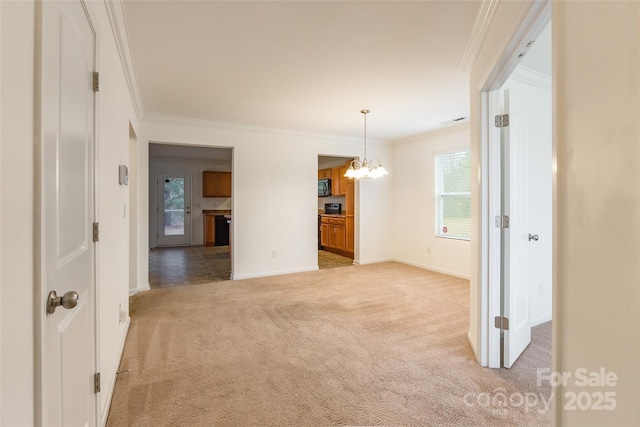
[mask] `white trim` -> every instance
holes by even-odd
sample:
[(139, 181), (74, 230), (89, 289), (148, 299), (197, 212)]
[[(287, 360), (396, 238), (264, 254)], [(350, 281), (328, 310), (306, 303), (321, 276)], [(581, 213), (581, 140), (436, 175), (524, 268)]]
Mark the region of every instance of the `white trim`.
[(132, 296), (137, 294), (140, 292), (151, 290), (151, 289), (148, 283), (147, 282), (146, 286), (135, 288), (137, 289), (130, 289), (129, 292), (129, 296)]
[(552, 320), (552, 316), (547, 316), (542, 318), (541, 318), (530, 322), (530, 327), (534, 327), (544, 323), (548, 322)]
[(468, 342), (473, 352), (477, 359), (477, 357), (478, 353), (476, 344), (472, 339), (470, 331), (467, 333)]
[(527, 44), (531, 41), (535, 41), (546, 27), (551, 18), (551, 0), (543, 0), (541, 1), (533, 1), (528, 9), (523, 10), (521, 14), (515, 21), (520, 23), (514, 29), (510, 36), (509, 41), (504, 46), (493, 62), (496, 65), (484, 80), (483, 90), (488, 91), (501, 88), (520, 62), (520, 55), (528, 50)]
[(500, 0), (483, 0), (477, 14), (473, 29), (472, 30), (467, 41), (459, 66), (465, 73), (469, 73), (483, 44), (494, 16), (496, 10)]
[(312, 267), (306, 267), (286, 270), (272, 271), (261, 273), (241, 275), (235, 275), (230, 279), (235, 281), (238, 280), (242, 280), (255, 278), (266, 277), (281, 275), (296, 273), (308, 272), (313, 271), (318, 271), (317, 265)]
[(413, 266), (419, 268), (430, 271), (455, 277), (467, 280), (471, 280), (470, 279), (469, 275), (466, 275), (430, 266), (422, 264), (396, 258), (392, 260), (392, 261), (407, 265)]
[(108, 417), (109, 413), (116, 382), (118, 369), (121, 362), (124, 351), (126, 341), (131, 323), (131, 319), (128, 315), (125, 325), (125, 330), (122, 336), (121, 343), (120, 343), (116, 365), (113, 370), (114, 373), (113, 378), (109, 385), (109, 389), (107, 391), (107, 397), (105, 407), (101, 415), (101, 426), (105, 427)]
[(364, 265), (381, 263), (386, 262), (391, 262), (395, 261), (395, 260), (391, 258), (386, 258), (388, 259), (371, 260), (363, 261), (357, 261), (357, 263), (354, 259), (354, 265)]
[(551, 91), (552, 87), (551, 76), (545, 74), (521, 65), (516, 67), (510, 77), (511, 79), (519, 81), (547, 91)]
[[(266, 127), (243, 124), (212, 121), (211, 120), (193, 119), (177, 117), (156, 115), (146, 115), (139, 120), (148, 124), (156, 124), (170, 126), (174, 126), (197, 127), (209, 129), (227, 129), (251, 132), (270, 133), (298, 136), (312, 137), (326, 139), (352, 142), (362, 144), (362, 139), (360, 138), (310, 132), (298, 130)], [(391, 146), (393, 141), (371, 139), (367, 139), (367, 144), (372, 145), (376, 145)], [(157, 141), (148, 141), (154, 143)]]
[(115, 40), (127, 84), (136, 116), (136, 118), (140, 118), (144, 112), (142, 101), (136, 75), (133, 56), (131, 50), (126, 22), (126, 18), (122, 0), (104, 0), (111, 27)]

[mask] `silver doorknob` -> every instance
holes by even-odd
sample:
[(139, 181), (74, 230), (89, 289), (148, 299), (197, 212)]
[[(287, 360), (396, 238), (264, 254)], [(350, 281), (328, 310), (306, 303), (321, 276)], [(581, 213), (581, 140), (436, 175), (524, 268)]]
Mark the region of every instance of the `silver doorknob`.
[(528, 236), (529, 241), (534, 240), (534, 241), (538, 241), (539, 240), (539, 236), (537, 234), (533, 235), (529, 233), (529, 238)]
[(77, 305), (79, 297), (78, 293), (76, 291), (72, 291), (66, 292), (62, 297), (58, 297), (56, 291), (50, 291), (47, 298), (47, 302), (46, 306), (47, 310), (47, 314), (53, 314), (58, 306), (62, 306), (63, 308), (70, 309), (74, 308)]

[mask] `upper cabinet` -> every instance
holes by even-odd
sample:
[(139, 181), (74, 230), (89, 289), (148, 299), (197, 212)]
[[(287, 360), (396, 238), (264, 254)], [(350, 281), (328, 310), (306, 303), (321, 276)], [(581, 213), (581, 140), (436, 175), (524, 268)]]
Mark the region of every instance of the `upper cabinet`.
[(203, 197), (231, 197), (231, 172), (203, 171)]
[(318, 170), (318, 179), (332, 179), (332, 170), (331, 168), (327, 168), (327, 169)]

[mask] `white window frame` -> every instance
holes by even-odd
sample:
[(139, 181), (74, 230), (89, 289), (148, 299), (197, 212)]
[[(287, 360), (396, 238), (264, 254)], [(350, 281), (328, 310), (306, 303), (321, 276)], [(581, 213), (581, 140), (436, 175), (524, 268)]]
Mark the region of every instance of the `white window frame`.
[(454, 197), (467, 196), (469, 199), (469, 206), (471, 206), (471, 191), (466, 192), (444, 193), (442, 190), (442, 183), (445, 181), (438, 174), (442, 172), (442, 168), (438, 164), (441, 156), (450, 155), (458, 153), (465, 153), (470, 154), (470, 149), (466, 148), (462, 148), (439, 153), (434, 155), (434, 186), (435, 206), (434, 229), (435, 237), (449, 239), (470, 241), (471, 218), (469, 217), (469, 236), (451, 235), (442, 232), (443, 224), (443, 206), (442, 199), (448, 197)]

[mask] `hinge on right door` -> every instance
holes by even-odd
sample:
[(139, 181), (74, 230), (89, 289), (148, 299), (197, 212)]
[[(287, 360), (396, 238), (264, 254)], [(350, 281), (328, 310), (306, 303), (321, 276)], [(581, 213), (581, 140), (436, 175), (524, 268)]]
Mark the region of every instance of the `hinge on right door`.
[(507, 215), (500, 215), (495, 217), (495, 227), (498, 228), (502, 228), (504, 229), (509, 228), (510, 222), (509, 216)]
[(509, 125), (509, 114), (504, 114), (502, 115), (496, 115), (495, 118), (495, 127), (501, 128), (504, 127), (508, 127)]
[(96, 393), (100, 392), (100, 373), (96, 373), (94, 376), (94, 393)]
[(93, 75), (93, 91), (95, 92), (99, 92), (99, 74), (98, 72), (94, 72)]
[(99, 240), (99, 223), (93, 223), (93, 242), (98, 242)]
[(494, 320), (495, 329), (496, 328), (505, 330), (509, 330), (509, 319), (505, 317), (497, 316), (496, 316)]

